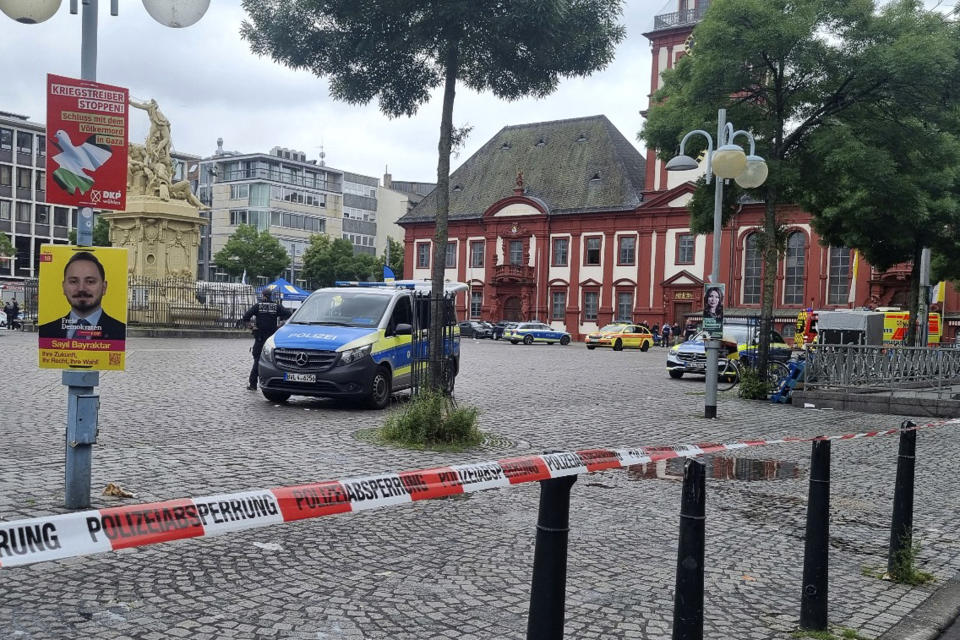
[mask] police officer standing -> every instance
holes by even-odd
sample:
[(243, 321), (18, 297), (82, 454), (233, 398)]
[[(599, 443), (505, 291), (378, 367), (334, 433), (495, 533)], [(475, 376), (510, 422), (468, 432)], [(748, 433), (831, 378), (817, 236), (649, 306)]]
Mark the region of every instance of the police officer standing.
[(242, 317), (243, 321), (248, 322), (256, 315), (255, 327), (252, 329), (255, 340), (252, 350), (253, 364), (249, 377), (248, 390), (257, 390), (258, 372), (258, 363), (265, 341), (276, 332), (280, 320), (284, 320), (291, 316), (291, 311), (278, 302), (272, 302), (271, 291), (264, 289), (261, 294), (262, 299), (247, 310)]

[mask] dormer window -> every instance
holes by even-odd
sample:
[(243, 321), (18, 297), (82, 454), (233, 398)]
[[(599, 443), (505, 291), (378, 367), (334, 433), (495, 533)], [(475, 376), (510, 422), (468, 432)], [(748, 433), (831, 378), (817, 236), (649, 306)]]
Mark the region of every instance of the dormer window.
[(462, 186), (459, 184), (458, 184), (453, 187), (452, 191), (457, 192), (461, 192), (462, 190)]
[(511, 146), (509, 142), (504, 142), (501, 147), (501, 150), (510, 150), (511, 148)]
[(542, 138), (541, 137), (535, 145), (536, 147), (541, 148), (546, 144), (545, 140)]
[(584, 133), (580, 133), (577, 139), (577, 143), (582, 143), (587, 141), (587, 137)]
[(590, 182), (593, 183), (599, 183), (601, 179), (600, 173), (598, 172), (591, 177)]

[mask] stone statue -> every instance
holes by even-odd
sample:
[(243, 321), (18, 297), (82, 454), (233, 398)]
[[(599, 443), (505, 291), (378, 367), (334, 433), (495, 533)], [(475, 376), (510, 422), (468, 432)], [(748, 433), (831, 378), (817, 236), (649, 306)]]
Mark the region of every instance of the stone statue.
[(170, 122), (159, 109), (156, 101), (152, 99), (145, 103), (140, 103), (130, 99), (131, 106), (147, 111), (151, 123), (150, 130), (144, 145), (149, 157), (155, 161), (165, 161), (171, 163), (170, 152), (171, 139), (170, 134)]

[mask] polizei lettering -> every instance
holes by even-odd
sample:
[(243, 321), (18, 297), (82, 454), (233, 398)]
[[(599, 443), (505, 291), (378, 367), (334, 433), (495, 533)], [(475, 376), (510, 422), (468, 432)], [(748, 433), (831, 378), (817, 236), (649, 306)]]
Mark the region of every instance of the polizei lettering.
[(567, 470), (584, 466), (583, 460), (576, 454), (567, 452), (569, 453), (547, 454), (541, 456), (544, 460), (551, 471), (556, 471)]
[(196, 527), (201, 527), (202, 523), (196, 505), (188, 505), (110, 513), (86, 518), (88, 532), (92, 541), (98, 542), (98, 534), (104, 535), (111, 541), (121, 539), (154, 535)]
[(349, 497), (342, 487), (338, 483), (325, 486), (304, 487), (293, 490), (292, 494), (294, 498), (297, 509), (301, 511), (306, 510), (313, 510), (328, 506), (349, 503)]
[(368, 500), (374, 500), (409, 494), (400, 478), (395, 476), (389, 476), (355, 481), (347, 481), (343, 483), (351, 502), (362, 502)]
[(60, 549), (61, 545), (56, 532), (56, 526), (52, 523), (48, 522), (42, 524), (26, 525), (4, 529), (0, 529), (0, 558), (24, 555), (28, 553), (35, 553)]

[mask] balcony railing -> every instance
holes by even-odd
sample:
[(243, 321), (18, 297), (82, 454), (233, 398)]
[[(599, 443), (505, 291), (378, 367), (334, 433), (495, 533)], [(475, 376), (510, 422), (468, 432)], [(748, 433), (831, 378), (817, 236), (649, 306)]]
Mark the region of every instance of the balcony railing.
[(495, 282), (533, 282), (535, 277), (535, 271), (534, 267), (523, 265), (496, 265), (494, 269), (493, 277)]
[(672, 28), (687, 25), (692, 25), (698, 23), (704, 16), (709, 7), (709, 3), (705, 2), (695, 8), (677, 12), (655, 16), (654, 31)]
[(219, 182), (228, 182), (252, 179), (263, 179), (302, 187), (332, 191), (340, 191), (340, 183), (317, 179), (312, 176), (292, 176), (277, 170), (269, 170), (261, 168), (243, 169), (224, 171)]

